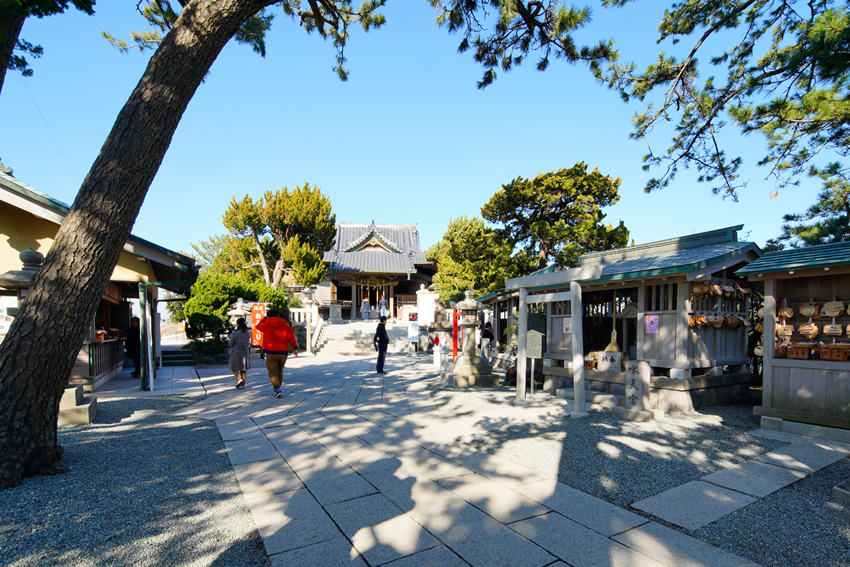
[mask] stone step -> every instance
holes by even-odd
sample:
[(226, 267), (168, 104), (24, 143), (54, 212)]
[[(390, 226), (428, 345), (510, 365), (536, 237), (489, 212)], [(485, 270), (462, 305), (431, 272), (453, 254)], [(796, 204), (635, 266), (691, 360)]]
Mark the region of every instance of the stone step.
[(58, 425), (75, 425), (90, 424), (93, 420), (96, 414), (97, 408), (97, 398), (93, 396), (89, 397), (84, 396), (84, 389), (82, 385), (73, 385), (66, 388), (60, 403), (60, 407), (58, 419)]
[(191, 350), (182, 349), (178, 350), (161, 350), (162, 360), (194, 360), (194, 352)]
[(70, 408), (75, 407), (84, 403), (84, 389), (82, 385), (75, 385), (66, 387), (61, 400), (60, 401), (60, 409)]
[[(585, 403), (598, 405), (604, 407), (612, 408), (625, 406), (625, 396), (621, 395), (602, 393), (585, 390)], [(556, 397), (564, 399), (574, 399), (574, 388), (556, 389)]]
[(183, 360), (176, 360), (162, 359), (161, 363), (162, 367), (189, 367), (194, 366), (193, 359)]

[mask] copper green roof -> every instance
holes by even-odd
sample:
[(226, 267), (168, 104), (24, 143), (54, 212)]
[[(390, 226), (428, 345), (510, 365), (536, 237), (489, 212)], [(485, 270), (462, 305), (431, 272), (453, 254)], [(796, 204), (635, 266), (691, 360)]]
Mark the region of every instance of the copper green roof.
[[(604, 264), (601, 277), (597, 281), (622, 280), (669, 275), (689, 272), (738, 257), (751, 251), (758, 255), (761, 251), (755, 243), (743, 242), (731, 242), (725, 244), (673, 251), (663, 252), (635, 258), (628, 258)], [(585, 265), (582, 260), (581, 265)]]
[(773, 252), (767, 254), (736, 272), (737, 274), (742, 275), (771, 272), (786, 271), (810, 268), (816, 268), (843, 265), (850, 265), (850, 242), (840, 242), (831, 244), (801, 248), (795, 248)]

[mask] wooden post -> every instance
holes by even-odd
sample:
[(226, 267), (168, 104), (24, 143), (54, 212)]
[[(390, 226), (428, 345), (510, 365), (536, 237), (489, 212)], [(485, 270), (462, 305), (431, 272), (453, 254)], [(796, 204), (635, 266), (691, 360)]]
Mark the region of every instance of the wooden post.
[(670, 285), (678, 285), (677, 302), (676, 308), (678, 314), (677, 318), (675, 338), (676, 349), (675, 354), (675, 360), (680, 361), (689, 361), (689, 348), (691, 332), (689, 324), (689, 284), (686, 278), (682, 278), (676, 283)]
[(763, 387), (762, 406), (766, 408), (772, 408), (772, 394), (773, 386), (772, 381), (773, 359), (775, 355), (776, 332), (776, 280), (771, 278), (764, 281), (764, 301), (763, 305), (764, 313), (764, 328), (762, 341), (763, 345)]

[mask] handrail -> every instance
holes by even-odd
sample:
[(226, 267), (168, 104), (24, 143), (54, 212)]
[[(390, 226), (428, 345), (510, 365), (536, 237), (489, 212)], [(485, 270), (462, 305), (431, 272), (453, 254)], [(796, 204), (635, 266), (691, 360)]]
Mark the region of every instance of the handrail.
[(324, 321), (321, 316), (318, 316), (313, 331), (311, 339), (311, 347), (314, 352), (319, 343), (322, 334), (324, 329)]

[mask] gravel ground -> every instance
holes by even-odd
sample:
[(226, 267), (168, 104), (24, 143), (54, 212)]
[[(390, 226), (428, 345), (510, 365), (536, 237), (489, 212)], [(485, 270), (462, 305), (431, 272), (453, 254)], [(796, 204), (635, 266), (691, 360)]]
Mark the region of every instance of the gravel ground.
[[(657, 521), (642, 511), (630, 508), (631, 504), (786, 445), (782, 442), (746, 435), (747, 431), (759, 429), (759, 421), (749, 406), (725, 406), (692, 413), (671, 415), (658, 422), (633, 422), (616, 419), (609, 413), (591, 413), (590, 418), (578, 420), (551, 419), (520, 426), (511, 426), (489, 434), (459, 437), (462, 442), (557, 478), (560, 482)], [(669, 526), (709, 543), (768, 567), (850, 567), (850, 505), (830, 497), (832, 488), (850, 476), (850, 459), (843, 460), (696, 531)], [(509, 404), (516, 392), (511, 388), (454, 389), (441, 386), (437, 377), (424, 381), (434, 400), (442, 411), (456, 415), (470, 415), (490, 411)], [(536, 392), (529, 400), (544, 403), (552, 396)]]
[(99, 400), (97, 417), (93, 425), (59, 427), (60, 442), (67, 447), (62, 461), (71, 469), (67, 474), (26, 478), (20, 486), (0, 492), (0, 564), (14, 566), (126, 566), (266, 566), (270, 564), (227, 457), (214, 422), (168, 415), (193, 402), (175, 397)]

